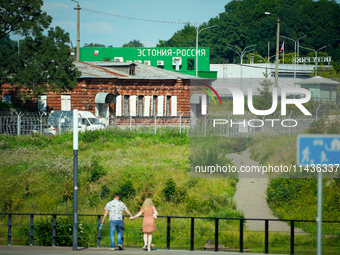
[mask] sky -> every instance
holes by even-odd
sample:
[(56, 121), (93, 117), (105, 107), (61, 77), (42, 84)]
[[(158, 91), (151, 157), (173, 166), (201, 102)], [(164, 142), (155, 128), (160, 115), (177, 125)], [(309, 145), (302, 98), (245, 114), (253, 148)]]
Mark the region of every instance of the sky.
[[(143, 19), (172, 22), (188, 22), (199, 25), (224, 12), (224, 6), (231, 0), (173, 0), (169, 1), (161, 0), (99, 0), (95, 1), (91, 0), (78, 0), (81, 8), (80, 15), (80, 46), (83, 47), (85, 43), (99, 43), (108, 46), (121, 47), (123, 44), (135, 39), (143, 43), (145, 47), (155, 47), (159, 40), (168, 40), (177, 31), (183, 28), (184, 24), (176, 24), (145, 21), (118, 17), (106, 14), (111, 14)], [(76, 47), (77, 15), (77, 11), (73, 9), (78, 4), (70, 0), (45, 0), (42, 9), (53, 18), (52, 27), (59, 26), (70, 34), (70, 39)]]

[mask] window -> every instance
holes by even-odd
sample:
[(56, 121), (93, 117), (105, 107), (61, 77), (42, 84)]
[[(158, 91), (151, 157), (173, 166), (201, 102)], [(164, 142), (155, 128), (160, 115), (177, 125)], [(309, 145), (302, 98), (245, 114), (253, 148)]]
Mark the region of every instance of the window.
[(38, 110), (41, 112), (46, 112), (47, 110), (47, 96), (45, 95), (40, 95), (38, 99)]
[(157, 96), (152, 96), (152, 100), (151, 111), (151, 116), (156, 116), (157, 102)]
[(177, 116), (177, 96), (171, 96), (171, 116)]
[(128, 95), (124, 95), (123, 100), (123, 116), (125, 116), (125, 117), (129, 116), (129, 100), (130, 96)]
[(64, 111), (70, 111), (71, 109), (71, 95), (61, 95), (61, 110)]
[(2, 102), (6, 104), (9, 104), (10, 106), (11, 102), (11, 95), (2, 95)]
[(157, 99), (157, 116), (158, 116), (162, 117), (164, 113), (163, 112), (164, 106), (164, 102), (163, 100), (164, 96), (158, 96)]
[(116, 116), (122, 116), (122, 96), (120, 95), (119, 94), (116, 98)]
[(166, 110), (165, 115), (166, 117), (170, 117), (170, 102), (171, 96), (166, 96), (165, 109), (166, 107), (165, 112)]
[(143, 102), (144, 96), (140, 95), (138, 96), (137, 107), (137, 116), (141, 117), (142, 115), (143, 117)]
[(129, 108), (130, 106), (130, 112), (129, 110), (130, 115), (128, 116), (136, 116), (137, 111), (136, 113), (137, 108), (136, 110), (137, 104), (137, 96), (133, 95), (131, 95), (130, 98), (130, 103)]
[(144, 99), (144, 116), (150, 116), (150, 99), (153, 97), (149, 96), (145, 96)]

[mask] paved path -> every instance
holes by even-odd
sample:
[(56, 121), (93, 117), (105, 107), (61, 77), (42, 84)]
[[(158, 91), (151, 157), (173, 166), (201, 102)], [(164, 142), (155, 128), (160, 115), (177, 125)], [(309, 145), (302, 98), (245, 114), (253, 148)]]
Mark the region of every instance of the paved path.
[[(243, 212), (245, 218), (273, 219), (277, 219), (268, 206), (266, 199), (266, 191), (269, 180), (267, 174), (257, 173), (239, 173), (239, 181), (236, 187), (236, 192), (234, 197), (238, 209)], [(230, 158), (237, 168), (238, 169), (242, 166), (259, 166), (258, 162), (251, 159), (249, 149), (239, 154), (238, 153), (228, 154), (227, 157)], [(290, 226), (286, 222), (274, 221), (269, 221), (269, 231), (275, 231), (290, 232)], [(264, 231), (264, 221), (247, 221), (246, 223), (247, 229), (257, 231)], [(301, 233), (302, 229), (295, 228), (295, 233)]]
[[(174, 250), (158, 250), (147, 252), (141, 249), (134, 248), (128, 248), (124, 250), (120, 251), (120, 250), (111, 251), (107, 248), (85, 248), (83, 249), (79, 248), (78, 251), (73, 251), (71, 247), (44, 247), (32, 246), (34, 247), (28, 246), (0, 246), (0, 254), (3, 255), (46, 255), (44, 254), (53, 255), (81, 254), (89, 255), (106, 254), (126, 254), (124, 255), (133, 254), (131, 255), (138, 254), (150, 254), (154, 255), (159, 254), (164, 255), (168, 255), (172, 254), (177, 255), (187, 255), (191, 254), (196, 255), (202, 255), (217, 254), (213, 251), (196, 251)], [(235, 255), (241, 253), (235, 252), (228, 252), (228, 255)], [(254, 253), (247, 253), (247, 255), (257, 255)]]

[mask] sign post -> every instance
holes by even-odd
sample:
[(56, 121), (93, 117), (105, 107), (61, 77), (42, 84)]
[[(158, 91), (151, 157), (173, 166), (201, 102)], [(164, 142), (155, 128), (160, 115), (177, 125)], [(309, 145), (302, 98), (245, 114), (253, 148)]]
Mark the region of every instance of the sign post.
[(78, 109), (74, 109), (73, 112), (73, 153), (74, 157), (73, 162), (73, 251), (77, 251), (78, 241), (78, 217), (77, 213), (78, 201)]
[(297, 165), (309, 167), (317, 171), (318, 185), (317, 196), (318, 194), (317, 205), (317, 255), (322, 255), (322, 188), (323, 172), (328, 173), (329, 168), (331, 168), (331, 173), (338, 171), (340, 160), (339, 161), (340, 145), (340, 135), (298, 135), (297, 140)]

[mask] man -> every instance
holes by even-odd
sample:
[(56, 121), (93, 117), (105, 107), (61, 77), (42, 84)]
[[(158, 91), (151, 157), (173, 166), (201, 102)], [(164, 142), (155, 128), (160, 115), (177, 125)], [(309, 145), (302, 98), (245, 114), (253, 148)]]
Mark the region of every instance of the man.
[(115, 242), (114, 237), (116, 229), (117, 229), (118, 248), (123, 251), (123, 216), (122, 214), (123, 210), (131, 217), (133, 216), (132, 215), (125, 205), (124, 203), (119, 200), (119, 196), (116, 192), (113, 195), (113, 200), (107, 203), (105, 207), (105, 211), (104, 216), (102, 222), (104, 224), (106, 218), (109, 213), (110, 229), (110, 238), (111, 246), (110, 250), (114, 251), (115, 249)]

